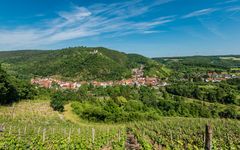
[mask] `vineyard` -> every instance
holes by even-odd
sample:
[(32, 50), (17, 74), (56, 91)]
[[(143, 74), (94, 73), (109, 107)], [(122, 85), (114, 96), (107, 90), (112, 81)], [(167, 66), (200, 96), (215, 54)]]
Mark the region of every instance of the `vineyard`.
[(210, 119), (178, 118), (164, 118), (163, 120), (156, 122), (157, 121), (151, 122), (145, 122), (133, 123), (129, 129), (136, 135), (138, 139), (140, 144), (142, 145), (143, 149), (160, 149), (165, 146), (168, 149), (204, 149), (205, 137), (205, 124), (211, 124), (213, 130), (213, 134), (212, 149), (230, 149), (235, 150), (240, 149), (240, 122), (231, 120)]
[(169, 118), (165, 117), (158, 121), (138, 122), (123, 124), (114, 124), (92, 123), (82, 122), (74, 123), (67, 118), (63, 112), (63, 114), (53, 111), (49, 105), (49, 101), (25, 101), (9, 106), (0, 106), (0, 131), (0, 149), (9, 149), (13, 150), (18, 149), (59, 149), (108, 150), (114, 150), (129, 149), (128, 144), (132, 145), (128, 142), (133, 140), (133, 146), (137, 146), (137, 149), (149, 150), (156, 149), (204, 149), (205, 135), (205, 124), (211, 124), (213, 131), (213, 136), (212, 145), (213, 149), (230, 149), (234, 150), (240, 149), (240, 122), (236, 120), (206, 119), (190, 118)]
[(18, 149), (87, 149), (106, 149), (110, 147), (117, 149), (123, 149), (125, 141), (125, 132), (124, 127), (108, 125), (97, 125), (75, 124), (65, 120), (64, 116), (54, 111), (49, 107), (49, 103), (40, 101), (38, 102), (21, 102), (21, 103), (11, 107), (0, 107), (0, 123), (2, 127), (4, 132), (0, 133), (0, 149), (9, 149), (13, 150)]

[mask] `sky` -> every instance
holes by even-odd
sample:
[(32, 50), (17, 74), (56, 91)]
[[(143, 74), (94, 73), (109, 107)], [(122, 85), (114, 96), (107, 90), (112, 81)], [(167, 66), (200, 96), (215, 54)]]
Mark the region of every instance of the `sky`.
[(178, 56), (195, 55), (211, 55), (240, 54), (240, 0), (20, 0), (0, 0), (0, 51), (12, 50), (35, 49), (57, 49), (74, 46), (105, 47), (129, 53), (138, 53), (150, 57)]

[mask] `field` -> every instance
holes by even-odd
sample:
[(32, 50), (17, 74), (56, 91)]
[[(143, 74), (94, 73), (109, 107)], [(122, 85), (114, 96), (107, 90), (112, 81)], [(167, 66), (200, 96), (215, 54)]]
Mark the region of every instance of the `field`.
[(240, 58), (236, 57), (218, 57), (221, 59), (230, 60), (234, 60), (239, 61), (240, 59)]
[(24, 101), (10, 106), (0, 106), (0, 124), (3, 128), (3, 132), (0, 132), (0, 149), (84, 149), (109, 150), (114, 149), (118, 150), (125, 149), (125, 144), (127, 140), (129, 143), (129, 135), (134, 135), (137, 141), (134, 145), (139, 145), (140, 148), (144, 150), (158, 149), (161, 147), (165, 147), (168, 149), (183, 149), (187, 147), (189, 149), (203, 149), (204, 145), (204, 132), (206, 124), (211, 124), (213, 131), (213, 149), (240, 149), (240, 121), (234, 120), (189, 118), (171, 117), (173, 118), (163, 117), (160, 121), (136, 122), (121, 124), (113, 124), (91, 123), (83, 121), (75, 116), (71, 111), (70, 105), (65, 105), (66, 111), (63, 113), (52, 111), (48, 101)]

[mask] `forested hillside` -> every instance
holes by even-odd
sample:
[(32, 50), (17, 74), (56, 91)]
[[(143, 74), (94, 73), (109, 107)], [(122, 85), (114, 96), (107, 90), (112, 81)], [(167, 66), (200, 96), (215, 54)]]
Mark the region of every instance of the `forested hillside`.
[(146, 66), (145, 75), (153, 76), (164, 77), (169, 74), (161, 68), (163, 67), (160, 64), (146, 57), (135, 54), (127, 54), (105, 48), (99, 47), (94, 48), (80, 47), (76, 47), (74, 48), (68, 48), (59, 50), (43, 51), (20, 51), (4, 52), (0, 52), (0, 62), (6, 71), (12, 75), (17, 76), (21, 78), (30, 78), (34, 76), (53, 76), (65, 79), (72, 80), (118, 80), (123, 78), (127, 78), (131, 76), (131, 68), (138, 67), (142, 64)]
[(181, 65), (183, 66), (192, 67), (202, 67), (206, 68), (223, 69), (230, 69), (236, 67), (240, 67), (240, 56), (238, 55), (225, 55), (221, 56), (196, 56), (178, 57), (171, 57), (153, 58), (153, 59), (164, 64), (166, 64), (169, 66), (173, 66), (177, 67)]

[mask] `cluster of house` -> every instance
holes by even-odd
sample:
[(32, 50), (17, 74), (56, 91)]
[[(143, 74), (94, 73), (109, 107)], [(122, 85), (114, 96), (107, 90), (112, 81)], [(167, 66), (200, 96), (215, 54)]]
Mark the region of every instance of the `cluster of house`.
[(138, 78), (142, 78), (144, 75), (144, 65), (141, 65), (140, 68), (136, 68), (132, 69), (132, 78), (137, 79)]
[(238, 78), (240, 78), (238, 76), (230, 74), (222, 73), (212, 72), (208, 72), (207, 74), (207, 78), (204, 80), (207, 82), (219, 82), (224, 81), (229, 79)]
[(70, 82), (58, 80), (51, 78), (35, 78), (30, 81), (32, 82), (30, 83), (35, 84), (41, 87), (48, 88), (52, 88), (71, 89), (77, 89), (83, 85), (86, 84), (92, 84), (93, 86), (100, 87), (100, 86), (104, 87), (117, 85), (121, 85), (138, 86), (165, 86), (168, 84), (165, 82), (160, 82), (158, 78), (142, 77), (143, 78), (131, 79), (125, 79), (118, 81), (109, 81), (103, 82), (95, 81), (85, 82), (87, 81), (77, 82)]
[(31, 79), (31, 84), (35, 84), (41, 86), (39, 87), (50, 88), (55, 88), (70, 89), (76, 89), (80, 87), (83, 83), (73, 82), (66, 82), (59, 80), (51, 78), (33, 78), (35, 79)]
[(132, 78), (128, 79), (124, 79), (119, 81), (105, 81), (107, 82), (92, 81), (86, 82), (88, 81), (76, 82), (67, 82), (51, 78), (35, 78), (31, 80), (31, 83), (34, 84), (41, 86), (40, 87), (48, 88), (52, 88), (71, 89), (77, 89), (82, 86), (80, 85), (88, 84), (92, 84), (92, 85), (97, 87), (101, 86), (104, 87), (118, 85), (140, 86), (166, 86), (167, 84), (166, 82), (162, 81), (160, 81), (160, 79), (153, 77), (144, 77), (143, 70), (143, 66), (140, 67), (132, 70), (133, 73)]

